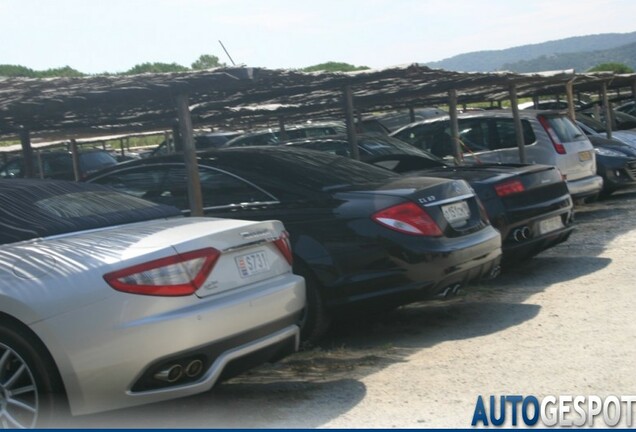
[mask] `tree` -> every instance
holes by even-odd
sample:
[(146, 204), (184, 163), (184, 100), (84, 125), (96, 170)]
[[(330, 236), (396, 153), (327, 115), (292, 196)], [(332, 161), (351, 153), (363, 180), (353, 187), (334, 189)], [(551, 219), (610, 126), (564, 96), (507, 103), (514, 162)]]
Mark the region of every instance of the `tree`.
[(18, 65), (14, 65), (2, 64), (0, 67), (0, 76), (9, 77), (35, 77), (35, 71), (29, 68), (22, 66)]
[(182, 72), (190, 70), (186, 67), (173, 62), (174, 63), (167, 63), (155, 62), (151, 63), (148, 62), (140, 64), (134, 66), (122, 74), (129, 75), (145, 73), (155, 73), (178, 72)]
[(307, 67), (302, 69), (302, 71), (309, 72), (321, 71), (332, 72), (349, 72), (351, 71), (366, 70), (370, 68), (366, 66), (357, 66), (346, 63), (340, 62), (327, 62)]
[(53, 68), (42, 71), (36, 71), (35, 73), (38, 78), (61, 77), (78, 77), (87, 76), (83, 73), (68, 66), (65, 66), (60, 68)]
[(194, 70), (201, 70), (228, 66), (224, 63), (220, 62), (218, 56), (205, 54), (199, 57), (196, 61), (191, 64), (191, 68)]
[(621, 74), (626, 73), (633, 73), (634, 71), (632, 68), (622, 63), (610, 62), (606, 63), (602, 63), (587, 70), (587, 72), (612, 72)]

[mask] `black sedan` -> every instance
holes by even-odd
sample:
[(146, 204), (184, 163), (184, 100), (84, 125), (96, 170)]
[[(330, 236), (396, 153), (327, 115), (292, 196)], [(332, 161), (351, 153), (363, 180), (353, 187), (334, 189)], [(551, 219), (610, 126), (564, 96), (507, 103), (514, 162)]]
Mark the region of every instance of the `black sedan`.
[(606, 197), (618, 190), (636, 186), (636, 149), (617, 140), (613, 139), (608, 139), (600, 135), (587, 135), (595, 149), (597, 168), (597, 173), (603, 177), (604, 182), (601, 194)]
[[(566, 240), (573, 230), (573, 205), (566, 185), (557, 169), (548, 165), (490, 164), (451, 166), (432, 154), (414, 147), (398, 139), (378, 134), (368, 134), (357, 137), (361, 160), (387, 168), (399, 173), (466, 180), (473, 188), (483, 204), (492, 223), (501, 233), (503, 241), (503, 259), (505, 263), (527, 258)], [(288, 141), (286, 145), (322, 151), (349, 157), (349, 145), (345, 137), (317, 137), (302, 140)]]
[[(498, 274), (501, 251), (501, 236), (490, 224), (470, 186), (465, 181), (434, 178), (401, 176), (387, 170), (344, 158), (306, 150), (281, 147), (256, 148), (231, 148), (198, 153), (198, 160), (205, 214), (211, 216), (256, 220), (281, 220), (289, 231), (294, 255), (294, 271), (306, 278), (308, 306), (303, 329), (304, 339), (315, 339), (327, 328), (330, 316), (356, 305), (357, 310), (370, 306), (390, 307), (424, 299), (445, 297), (454, 294), (470, 281)], [(172, 155), (128, 162), (96, 174), (88, 180), (161, 203), (169, 203), (187, 212), (188, 205), (185, 168), (181, 155)]]

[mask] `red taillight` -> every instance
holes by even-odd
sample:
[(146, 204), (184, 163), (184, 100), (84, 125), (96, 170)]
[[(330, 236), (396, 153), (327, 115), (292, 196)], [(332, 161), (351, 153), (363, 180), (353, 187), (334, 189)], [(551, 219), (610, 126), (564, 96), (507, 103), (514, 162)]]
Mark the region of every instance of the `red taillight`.
[(550, 138), (557, 153), (560, 154), (566, 154), (566, 150), (564, 145), (560, 141), (559, 137), (551, 126), (549, 122), (546, 118), (542, 116), (538, 116), (538, 120), (545, 130)]
[(291, 244), (289, 239), (289, 235), (287, 231), (283, 231), (279, 239), (275, 240), (274, 243), (290, 265), (294, 264), (293, 263), (293, 258)]
[(384, 226), (399, 232), (412, 235), (430, 236), (435, 237), (443, 235), (439, 227), (426, 211), (414, 203), (409, 202), (388, 208), (375, 213), (372, 217), (374, 221)]
[(502, 197), (516, 193), (523, 192), (525, 189), (521, 181), (519, 180), (513, 180), (511, 181), (503, 182), (495, 185), (494, 187), (496, 192), (498, 196)]
[(159, 296), (184, 296), (193, 294), (203, 284), (210, 274), (220, 255), (219, 251), (213, 248), (203, 249), (155, 260), (106, 274), (104, 278), (107, 283), (116, 290), (135, 294)]

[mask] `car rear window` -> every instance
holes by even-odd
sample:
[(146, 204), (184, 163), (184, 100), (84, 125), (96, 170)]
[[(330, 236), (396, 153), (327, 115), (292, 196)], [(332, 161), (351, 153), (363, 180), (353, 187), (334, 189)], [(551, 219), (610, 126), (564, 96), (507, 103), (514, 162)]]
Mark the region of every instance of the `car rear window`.
[(90, 172), (95, 171), (108, 166), (115, 165), (117, 162), (115, 158), (106, 152), (91, 152), (87, 153), (79, 153), (81, 167), (83, 172)]
[(546, 119), (556, 134), (561, 142), (570, 142), (578, 140), (582, 134), (580, 130), (569, 118), (562, 116), (545, 116)]
[(35, 238), (137, 222), (180, 215), (180, 211), (176, 208), (155, 203), (115, 191), (99, 185), (61, 181), (46, 181), (25, 179), (0, 180), (0, 245)]
[(302, 187), (315, 191), (324, 190), (338, 186), (356, 184), (373, 183), (397, 176), (384, 168), (377, 168), (368, 164), (343, 157), (320, 152), (284, 147), (286, 148), (254, 148), (249, 151), (240, 151), (227, 149), (218, 155), (218, 166), (222, 168), (235, 173), (257, 184), (256, 176), (260, 179), (266, 179), (270, 178), (279, 182)]

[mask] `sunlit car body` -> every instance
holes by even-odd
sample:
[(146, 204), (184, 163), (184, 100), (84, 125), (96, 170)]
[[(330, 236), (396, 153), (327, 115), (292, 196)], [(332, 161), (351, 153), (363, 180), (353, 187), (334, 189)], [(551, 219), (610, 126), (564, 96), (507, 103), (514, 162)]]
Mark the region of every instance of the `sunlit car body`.
[[(551, 166), (532, 164), (478, 164), (455, 166), (425, 151), (388, 136), (380, 134), (359, 134), (357, 140), (361, 160), (404, 174), (466, 180), (472, 187), (484, 206), (491, 222), (502, 234), (503, 261), (518, 261), (536, 254), (568, 239), (573, 229), (573, 204), (566, 185), (557, 169)], [(316, 150), (344, 156), (350, 156), (350, 146), (345, 137), (316, 137), (283, 142), (287, 146)]]
[[(231, 148), (198, 153), (199, 174), (205, 214), (220, 217), (282, 220), (290, 234), (294, 256), (294, 271), (305, 277), (307, 284), (308, 312), (303, 328), (303, 338), (310, 339), (317, 337), (325, 330), (329, 316), (339, 312), (364, 309), (368, 306), (384, 306), (446, 296), (472, 281), (498, 273), (501, 250), (500, 234), (489, 224), (468, 184), (463, 181), (421, 177), (406, 178), (384, 169), (344, 158), (316, 152), (279, 146), (275, 147)], [(97, 173), (90, 180), (139, 196), (173, 205), (186, 211), (189, 207), (186, 190), (185, 166), (182, 157), (177, 155), (136, 161)]]
[(51, 394), (65, 393), (73, 415), (141, 404), (194, 394), (210, 389), (222, 375), (293, 352), (299, 344), (298, 322), (304, 303), (304, 280), (291, 273), (290, 253), (283, 226), (279, 221), (258, 222), (182, 217), (177, 209), (152, 203), (96, 185), (67, 182), (27, 180), (0, 181), (0, 222), (4, 226), (0, 236), (0, 352), (3, 425), (10, 427), (27, 427), (36, 425), (40, 414), (47, 411)]
[[(576, 199), (581, 200), (598, 195), (602, 188), (602, 178), (596, 174), (595, 155), (593, 147), (587, 138), (563, 112), (533, 110), (529, 109), (520, 111), (520, 116), (525, 145), (526, 160), (530, 163), (557, 166), (566, 180), (570, 194)], [(464, 160), (471, 162), (498, 163), (517, 163), (520, 161), (513, 118), (511, 110), (491, 110), (457, 115)], [(449, 116), (409, 124), (391, 135), (419, 148), (429, 151), (439, 157), (453, 156)]]

